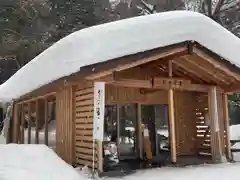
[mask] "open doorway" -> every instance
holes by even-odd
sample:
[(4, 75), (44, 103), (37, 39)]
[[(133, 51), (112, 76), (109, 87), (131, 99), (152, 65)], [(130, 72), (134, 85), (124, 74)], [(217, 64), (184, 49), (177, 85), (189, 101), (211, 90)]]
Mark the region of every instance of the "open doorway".
[(164, 156), (169, 154), (170, 153), (169, 142), (168, 119), (168, 105), (162, 104), (157, 104), (151, 105), (153, 104), (142, 104), (141, 107), (141, 118), (142, 116), (141, 122), (144, 126), (144, 127), (148, 129), (149, 135), (149, 139), (151, 147), (150, 147), (153, 158), (154, 157), (163, 155)]

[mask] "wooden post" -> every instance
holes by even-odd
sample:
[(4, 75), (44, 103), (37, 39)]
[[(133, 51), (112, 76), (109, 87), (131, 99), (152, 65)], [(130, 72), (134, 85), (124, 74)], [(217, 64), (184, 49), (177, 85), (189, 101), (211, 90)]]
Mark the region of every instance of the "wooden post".
[(31, 102), (29, 102), (28, 105), (28, 144), (31, 144), (31, 125), (32, 121), (31, 114)]
[(36, 125), (35, 140), (35, 144), (39, 144), (39, 99), (37, 99), (36, 102)]
[(142, 123), (141, 118), (142, 120), (141, 115), (141, 105), (139, 102), (137, 106), (137, 110), (138, 116), (137, 114), (137, 119), (138, 123), (137, 121), (138, 131), (138, 136), (137, 141), (138, 139), (138, 144), (140, 159), (143, 159), (143, 130)]
[(209, 92), (208, 101), (209, 111), (210, 123), (211, 141), (211, 145), (212, 161), (216, 163), (221, 161), (222, 155), (222, 148), (220, 135), (219, 118), (217, 102), (217, 96), (216, 87), (212, 87)]
[(103, 172), (103, 145), (102, 141), (98, 141), (97, 143), (98, 155), (98, 168), (99, 172)]
[(24, 104), (21, 104), (20, 112), (21, 116), (21, 124), (20, 128), (21, 126), (20, 131), (21, 129), (20, 134), (21, 134), (20, 143), (22, 144), (26, 143), (24, 141), (25, 138), (24, 135), (24, 131), (25, 119)]
[(225, 142), (226, 148), (225, 153), (226, 151), (226, 155), (229, 160), (232, 159), (231, 155), (231, 151), (230, 147), (231, 149), (230, 138), (229, 122), (229, 118), (228, 103), (228, 96), (227, 94), (223, 94), (223, 106), (224, 122), (225, 138)]
[[(9, 113), (9, 118), (10, 118), (9, 122), (8, 129), (6, 136), (6, 142), (7, 144), (10, 143), (14, 142), (14, 133), (15, 127), (14, 127), (15, 125), (13, 121), (14, 121), (14, 118), (12, 113), (13, 113), (15, 108), (13, 104), (11, 112), (6, 112)], [(7, 109), (9, 108), (8, 106)]]
[[(170, 131), (171, 153), (171, 159), (173, 163), (176, 163), (177, 159), (176, 150), (176, 141), (175, 122), (174, 107), (174, 103), (173, 90), (171, 87), (168, 91), (168, 97), (169, 113), (169, 122), (170, 128), (169, 126)], [(172, 75), (172, 62), (170, 59), (169, 64), (169, 76), (171, 79)]]
[(45, 112), (44, 110), (45, 114), (45, 145), (49, 146), (48, 145), (48, 101), (49, 100), (45, 99), (44, 104)]
[(20, 124), (19, 121), (19, 110), (18, 105), (14, 103), (12, 108), (14, 109), (12, 109), (13, 113), (12, 120), (13, 124), (12, 122), (13, 126), (13, 131), (12, 129), (13, 133), (12, 131), (13, 135), (13, 141), (11, 142), (16, 143), (18, 143), (19, 131)]

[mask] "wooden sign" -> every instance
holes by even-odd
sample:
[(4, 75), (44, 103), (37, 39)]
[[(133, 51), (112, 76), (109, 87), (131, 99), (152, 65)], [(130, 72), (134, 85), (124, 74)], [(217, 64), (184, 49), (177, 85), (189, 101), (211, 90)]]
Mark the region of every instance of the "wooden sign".
[(105, 83), (103, 82), (95, 82), (94, 87), (94, 107), (93, 124), (93, 139), (96, 140), (103, 141), (104, 135), (104, 120), (105, 102)]
[(176, 78), (154, 78), (153, 82), (153, 86), (157, 88), (158, 87), (164, 87), (179, 88), (184, 86), (192, 84), (191, 83), (191, 81), (189, 80), (180, 79)]

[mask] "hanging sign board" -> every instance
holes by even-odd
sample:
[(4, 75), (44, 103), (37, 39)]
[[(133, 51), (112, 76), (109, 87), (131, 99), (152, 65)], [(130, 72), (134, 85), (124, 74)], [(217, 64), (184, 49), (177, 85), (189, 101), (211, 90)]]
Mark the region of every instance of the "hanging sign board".
[(104, 135), (104, 121), (105, 103), (105, 83), (103, 82), (95, 82), (94, 85), (94, 107), (93, 124), (93, 139), (96, 140), (103, 141)]

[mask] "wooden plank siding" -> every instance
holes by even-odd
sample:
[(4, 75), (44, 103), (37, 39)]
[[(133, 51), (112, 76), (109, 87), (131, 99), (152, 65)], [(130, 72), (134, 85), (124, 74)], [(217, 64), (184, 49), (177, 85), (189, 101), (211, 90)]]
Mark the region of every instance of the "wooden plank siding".
[(73, 129), (73, 124), (74, 120), (73, 111), (74, 107), (73, 100), (73, 88), (71, 87), (64, 87), (61, 91), (57, 92), (56, 97), (56, 151), (59, 156), (68, 163), (72, 165), (74, 153), (73, 152), (73, 146), (74, 148), (73, 141), (73, 133), (72, 135)]
[(198, 93), (195, 97), (196, 118), (196, 139), (195, 146), (199, 155), (210, 156), (211, 156), (211, 137), (210, 128), (207, 121), (206, 117), (210, 117), (206, 115), (208, 115), (208, 97), (207, 93)]
[(95, 153), (94, 162), (95, 162), (94, 167), (97, 168), (97, 144), (93, 144), (93, 119), (94, 93), (94, 89), (93, 85), (88, 87), (79, 87), (76, 89), (75, 96), (75, 107), (76, 105), (75, 113), (75, 158), (76, 164), (82, 166), (86, 165), (92, 167), (93, 165), (93, 145), (95, 149)]

